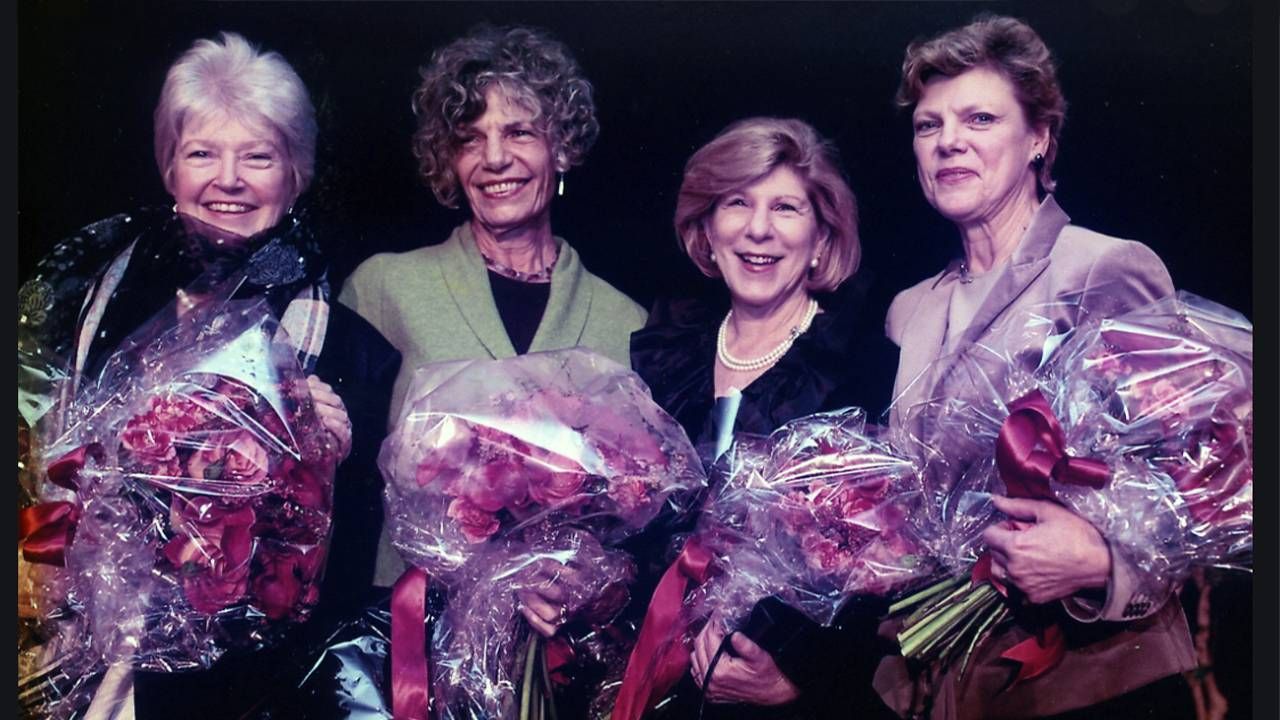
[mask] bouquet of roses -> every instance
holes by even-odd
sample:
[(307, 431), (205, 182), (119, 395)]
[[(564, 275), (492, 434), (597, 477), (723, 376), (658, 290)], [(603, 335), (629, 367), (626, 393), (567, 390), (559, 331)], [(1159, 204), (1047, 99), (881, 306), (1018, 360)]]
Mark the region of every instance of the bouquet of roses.
[[(463, 361), (426, 366), (417, 372), (397, 425), (384, 444), (378, 461), (387, 481), (386, 516), (393, 544), (413, 567), (397, 585), (398, 596), (415, 598), (413, 613), (393, 615), (393, 627), (420, 629), (423, 592), (428, 575), (449, 590), (449, 606), (435, 626), (430, 651), (437, 715), (444, 717), (507, 717), (539, 711), (530, 707), (533, 680), (544, 680), (537, 642), (528, 642), (523, 621), (518, 618), (517, 595), (529, 589), (559, 594), (563, 622), (581, 616), (602, 623), (624, 606), (632, 570), (630, 558), (615, 546), (646, 527), (666, 506), (678, 511), (706, 483), (700, 463), (682, 428), (652, 401), (639, 377), (615, 363), (581, 348), (493, 361)], [(393, 646), (393, 674), (415, 677), (412, 699), (402, 689), (393, 691), (397, 712), (423, 713), (427, 703), (422, 638), (402, 633), (405, 641)]]
[(56, 529), (49, 523), (34, 528), (25, 543), (41, 537), (39, 561), (65, 565), (66, 586), (50, 614), (84, 623), (84, 655), (155, 672), (207, 668), (229, 649), (251, 649), (271, 640), (283, 621), (303, 621), (315, 604), (329, 536), (334, 469), (294, 351), (276, 339), (278, 326), (264, 301), (208, 302), (176, 320), (166, 313), (140, 328), (107, 363), (101, 375), (85, 386), (66, 413), (66, 429), (46, 444), (41, 505), (68, 508)]
[(935, 571), (931, 561), (916, 541), (911, 512), (920, 501), (915, 464), (875, 436), (875, 428), (866, 426), (864, 410), (852, 408), (800, 418), (784, 425), (767, 438), (741, 435), (719, 461), (714, 473), (725, 477), (704, 506), (694, 535), (655, 591), (615, 709), (615, 718), (637, 718), (663, 696), (689, 667), (689, 642), (706, 622), (722, 622), (746, 633), (768, 650), (771, 616), (797, 611), (820, 625), (831, 625), (850, 598), (861, 595), (888, 598)]
[[(912, 426), (931, 428), (918, 444), (935, 450), (925, 470), (932, 497), (926, 513), (933, 522), (934, 553), (969, 573), (905, 601), (897, 609), (914, 608), (899, 636), (904, 656), (945, 661), (967, 656), (987, 633), (1011, 614), (1004, 588), (988, 579), (990, 561), (981, 551), (980, 531), (996, 519), (986, 498), (992, 493), (1057, 501), (1089, 521), (1110, 543), (1115, 560), (1135, 567), (1147, 597), (1161, 597), (1196, 566), (1249, 567), (1252, 545), (1252, 326), (1240, 314), (1187, 293), (1180, 293), (1126, 314), (1079, 326), (1032, 376), (1021, 372), (1011, 361), (977, 353), (943, 360), (951, 381), (977, 392), (952, 395), (923, 409), (930, 421)], [(1005, 655), (1025, 661), (1022, 680), (1052, 668), (1055, 644), (1040, 638), (1038, 647)]]

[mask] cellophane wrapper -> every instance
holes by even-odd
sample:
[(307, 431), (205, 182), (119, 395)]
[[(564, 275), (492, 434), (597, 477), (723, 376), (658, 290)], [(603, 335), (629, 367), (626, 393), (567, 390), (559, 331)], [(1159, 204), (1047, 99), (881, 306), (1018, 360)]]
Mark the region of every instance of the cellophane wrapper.
[(75, 491), (44, 482), (41, 499), (70, 499), (81, 507), (74, 538), (66, 552), (66, 586), (49, 594), (63, 599), (49, 614), (76, 628), (85, 663), (127, 664), (138, 669), (164, 672), (208, 668), (228, 649), (252, 649), (268, 642), (289, 623), (305, 620), (316, 603), (330, 533), (334, 465), (294, 351), (277, 339), (278, 325), (264, 301), (207, 302), (178, 319), (164, 314), (140, 328), (106, 364), (100, 376), (85, 384), (67, 414), (63, 432), (46, 445), (47, 469), (72, 463)]
[[(1252, 544), (1252, 325), (1239, 313), (1189, 293), (1181, 292), (1125, 314), (1086, 322), (1065, 335), (1050, 335), (1038, 368), (981, 346), (940, 361), (950, 389), (932, 402), (915, 409), (904, 426), (917, 432), (904, 443), (922, 456), (928, 501), (922, 509), (932, 552), (958, 570), (967, 570), (982, 550), (981, 531), (998, 519), (988, 497), (1007, 492), (996, 466), (995, 449), (1001, 426), (1009, 415), (1008, 404), (1034, 390), (1044, 396), (1063, 429), (1067, 456), (1105, 461), (1111, 475), (1102, 488), (1049, 480), (1053, 497), (1093, 524), (1137, 571), (1149, 597), (1160, 597), (1187, 578), (1194, 566), (1250, 567)], [(1032, 312), (1018, 332), (1044, 333), (1042, 316)]]
[(915, 539), (913, 511), (921, 502), (916, 464), (877, 436), (879, 429), (866, 423), (865, 412), (858, 407), (808, 416), (791, 421), (767, 437), (739, 435), (712, 472), (724, 478), (702, 511), (694, 537), (711, 552), (714, 569), (709, 579), (684, 601), (690, 628), (699, 628), (713, 614), (730, 626), (743, 622), (757, 602), (773, 595), (822, 626), (832, 624), (846, 601), (855, 594), (889, 597), (927, 578), (936, 569)]
[(432, 698), (438, 717), (512, 718), (517, 707), (522, 651), (529, 632), (517, 609), (517, 593), (527, 588), (552, 587), (565, 594), (566, 619), (587, 618), (595, 625), (605, 622), (626, 604), (635, 564), (617, 544), (641, 530), (663, 511), (684, 512), (707, 482), (697, 455), (681, 427), (654, 402), (638, 376), (610, 360), (585, 349), (576, 348), (495, 361), (462, 361), (429, 365), (417, 371), (398, 422), (381, 449), (379, 464), (386, 479), (386, 521), (394, 545), (407, 562), (424, 570), (448, 589), (448, 604), (431, 638)]

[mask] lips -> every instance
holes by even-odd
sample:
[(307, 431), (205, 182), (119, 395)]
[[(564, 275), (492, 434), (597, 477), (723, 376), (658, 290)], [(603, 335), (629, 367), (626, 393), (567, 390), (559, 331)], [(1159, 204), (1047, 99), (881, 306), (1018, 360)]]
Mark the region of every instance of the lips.
[(976, 173), (971, 170), (963, 168), (946, 168), (937, 172), (935, 175), (936, 180), (941, 183), (952, 183), (961, 182), (972, 177), (976, 177)]
[(507, 197), (517, 192), (530, 181), (527, 179), (510, 179), (504, 180), (475, 184), (484, 196), (495, 199), (500, 198)]
[(237, 202), (227, 202), (216, 201), (201, 204), (204, 208), (212, 212), (230, 214), (243, 214), (257, 209), (255, 206)]
[(758, 272), (766, 271), (781, 260), (783, 256), (778, 256), (750, 253), (734, 253), (743, 263), (749, 271)]

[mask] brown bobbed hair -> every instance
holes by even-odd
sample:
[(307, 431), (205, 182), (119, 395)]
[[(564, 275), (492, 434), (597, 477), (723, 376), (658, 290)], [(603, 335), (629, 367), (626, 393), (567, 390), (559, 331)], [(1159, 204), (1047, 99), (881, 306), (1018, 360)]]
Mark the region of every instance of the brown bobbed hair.
[(989, 66), (1010, 81), (1029, 124), (1033, 127), (1047, 127), (1049, 138), (1043, 161), (1037, 169), (1037, 178), (1043, 191), (1052, 192), (1056, 185), (1052, 173), (1067, 108), (1057, 77), (1055, 61), (1040, 36), (1027, 24), (1012, 17), (982, 14), (967, 25), (944, 32), (930, 39), (913, 41), (907, 48), (902, 67), (902, 78), (895, 100), (899, 107), (910, 109), (918, 102), (929, 79), (937, 75), (955, 77), (979, 66)]
[(442, 205), (456, 209), (460, 196), (459, 182), (452, 165), (463, 131), (486, 110), (485, 92), (492, 86), (500, 87), (507, 96), (534, 114), (536, 127), (548, 140), (557, 171), (563, 172), (582, 163), (599, 133), (592, 88), (566, 46), (541, 30), (525, 27), (497, 27), (481, 25), (467, 35), (435, 51), (429, 64), (420, 70), (421, 82), (413, 95), (412, 106), (419, 123), (413, 138), (413, 152), (419, 163), (419, 173)]
[(707, 277), (721, 277), (718, 268), (709, 258), (711, 249), (706, 227), (717, 202), (727, 194), (738, 191), (763, 178), (781, 166), (788, 166), (802, 178), (808, 190), (809, 200), (816, 210), (818, 225), (826, 240), (819, 248), (819, 266), (810, 270), (806, 283), (806, 289), (816, 292), (831, 292), (856, 272), (860, 259), (856, 198), (841, 173), (837, 149), (806, 122), (796, 119), (757, 117), (735, 122), (693, 154), (687, 163), (678, 197), (674, 222), (677, 235), (690, 259)]

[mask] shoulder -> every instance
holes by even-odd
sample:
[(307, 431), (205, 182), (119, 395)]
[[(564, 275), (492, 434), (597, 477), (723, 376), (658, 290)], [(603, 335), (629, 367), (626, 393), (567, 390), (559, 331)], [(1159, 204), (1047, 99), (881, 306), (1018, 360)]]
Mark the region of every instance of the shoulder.
[(1067, 287), (1078, 288), (1081, 293), (1099, 298), (1111, 298), (1106, 303), (1117, 305), (1109, 311), (1118, 312), (1144, 300), (1153, 300), (1173, 292), (1173, 284), (1167, 269), (1157, 254), (1141, 242), (1113, 237), (1078, 226), (1069, 225), (1062, 230), (1050, 254), (1051, 266), (1060, 282), (1068, 277)]
[(904, 328), (907, 323), (916, 312), (946, 271), (945, 269), (896, 294), (890, 304), (885, 319), (885, 333), (896, 344), (901, 345), (901, 339)]
[(377, 295), (389, 288), (403, 287), (407, 282), (414, 285), (433, 284), (435, 280), (423, 271), (439, 263), (440, 254), (437, 246), (429, 246), (402, 253), (378, 253), (361, 262), (343, 284), (341, 299), (344, 304), (359, 302), (359, 296)]
[[(618, 289), (583, 266), (581, 271), (583, 280), (591, 289), (591, 315), (622, 324), (628, 332), (644, 327), (648, 314), (644, 308)], [(572, 248), (566, 244), (565, 248), (572, 253)]]

